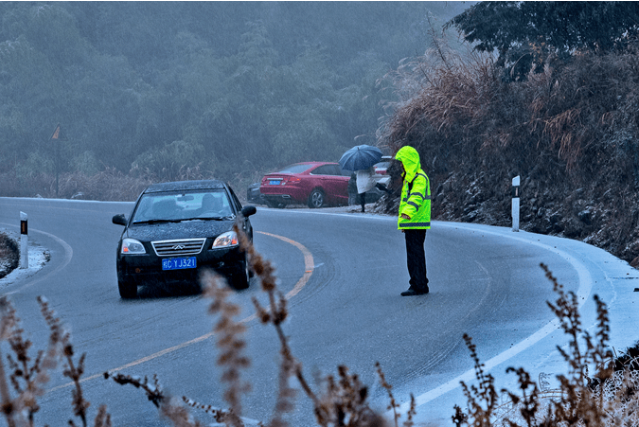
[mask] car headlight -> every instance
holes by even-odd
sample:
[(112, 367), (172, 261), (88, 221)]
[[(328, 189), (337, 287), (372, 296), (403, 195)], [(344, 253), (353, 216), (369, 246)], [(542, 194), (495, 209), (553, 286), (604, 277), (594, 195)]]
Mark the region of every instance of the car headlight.
[(218, 236), (213, 243), (212, 248), (234, 246), (238, 245), (238, 238), (236, 232), (232, 231), (229, 231)]
[(146, 254), (146, 250), (141, 242), (134, 239), (126, 238), (122, 240), (121, 254)]

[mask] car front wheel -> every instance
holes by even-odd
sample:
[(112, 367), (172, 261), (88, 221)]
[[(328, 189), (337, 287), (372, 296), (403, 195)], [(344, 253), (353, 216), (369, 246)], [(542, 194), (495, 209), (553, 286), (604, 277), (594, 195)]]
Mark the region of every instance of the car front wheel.
[(240, 262), (236, 270), (233, 274), (231, 278), (231, 284), (233, 288), (238, 289), (246, 289), (249, 287), (250, 275), (251, 277), (247, 256), (245, 253), (244, 260)]
[(118, 285), (119, 293), (122, 299), (129, 299), (136, 298), (137, 296), (137, 285), (128, 283), (126, 282), (118, 281)]
[(324, 193), (321, 189), (317, 188), (311, 192), (311, 193), (309, 197), (308, 204), (309, 208), (320, 208), (324, 206), (325, 204), (325, 197)]

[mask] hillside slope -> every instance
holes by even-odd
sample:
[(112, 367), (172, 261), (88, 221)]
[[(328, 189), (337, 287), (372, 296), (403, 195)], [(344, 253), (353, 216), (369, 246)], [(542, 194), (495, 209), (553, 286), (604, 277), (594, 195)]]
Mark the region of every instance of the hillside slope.
[[(639, 265), (639, 200), (637, 191), (639, 187), (639, 56), (635, 50), (621, 54), (576, 56), (570, 64), (551, 62), (540, 72), (531, 72), (524, 81), (504, 81), (501, 73), (488, 56), (477, 56), (465, 59), (440, 56), (439, 61), (427, 56), (396, 75), (405, 88), (407, 80), (420, 89), (404, 102), (395, 106), (395, 111), (381, 135), (380, 143), (395, 153), (402, 145), (413, 145), (420, 152), (423, 168), (430, 175), (434, 219), (483, 223), (502, 226), (511, 226), (511, 179), (521, 175), (521, 229), (532, 232), (558, 235), (581, 240), (602, 248), (635, 266)], [(386, 200), (378, 209), (392, 211), (396, 203)]]

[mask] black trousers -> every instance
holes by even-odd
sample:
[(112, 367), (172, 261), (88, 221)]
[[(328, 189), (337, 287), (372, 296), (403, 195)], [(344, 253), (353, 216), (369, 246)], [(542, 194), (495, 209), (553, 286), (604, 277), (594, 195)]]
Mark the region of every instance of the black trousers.
[(361, 205), (362, 212), (366, 211), (365, 210), (365, 206), (366, 194), (365, 192), (363, 193), (361, 193), (357, 196), (359, 196), (359, 200)]
[(423, 291), (428, 290), (428, 283), (426, 266), (425, 251), (424, 246), (426, 233), (426, 229), (418, 229), (408, 230), (404, 230), (406, 244), (407, 260), (407, 265), (410, 277), (410, 288), (411, 288), (417, 291)]

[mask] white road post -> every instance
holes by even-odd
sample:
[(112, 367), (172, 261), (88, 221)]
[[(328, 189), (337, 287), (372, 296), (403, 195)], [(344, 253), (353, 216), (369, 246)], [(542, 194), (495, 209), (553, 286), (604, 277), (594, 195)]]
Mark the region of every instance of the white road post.
[(519, 232), (520, 207), (520, 176), (516, 176), (512, 181), (512, 222), (513, 220), (512, 229), (513, 232)]
[(28, 269), (28, 217), (26, 213), (20, 211), (20, 231), (21, 235), (20, 256), (20, 269)]

